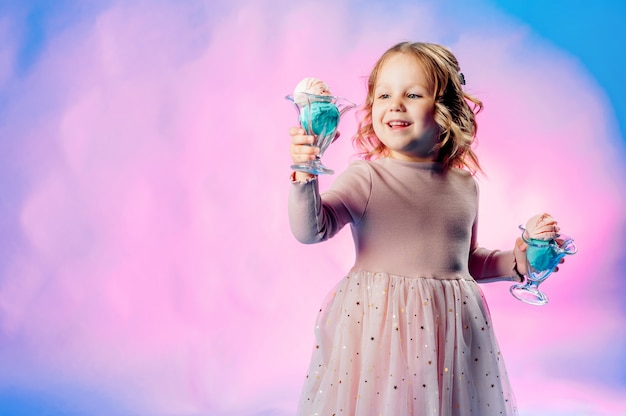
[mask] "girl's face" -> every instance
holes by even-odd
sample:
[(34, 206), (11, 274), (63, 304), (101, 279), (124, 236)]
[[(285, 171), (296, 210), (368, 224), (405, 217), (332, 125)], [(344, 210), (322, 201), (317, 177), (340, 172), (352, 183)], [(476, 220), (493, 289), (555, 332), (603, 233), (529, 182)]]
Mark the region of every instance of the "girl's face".
[(434, 161), (437, 155), (433, 148), (439, 142), (440, 130), (434, 119), (434, 103), (433, 92), (427, 88), (428, 83), (425, 72), (415, 57), (401, 53), (396, 53), (387, 58), (380, 69), (375, 83), (372, 110), (372, 121), (374, 132), (381, 142), (387, 147), (390, 157), (401, 160), (414, 161)]

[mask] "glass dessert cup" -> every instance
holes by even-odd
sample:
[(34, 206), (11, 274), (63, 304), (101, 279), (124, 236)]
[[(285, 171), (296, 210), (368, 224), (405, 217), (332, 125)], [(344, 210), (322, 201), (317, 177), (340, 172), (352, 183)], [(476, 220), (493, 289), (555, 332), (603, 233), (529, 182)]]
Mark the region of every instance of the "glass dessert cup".
[(519, 300), (528, 304), (535, 305), (543, 305), (548, 302), (548, 298), (546, 294), (539, 289), (539, 285), (555, 270), (563, 257), (577, 253), (577, 248), (574, 243), (572, 238), (564, 235), (559, 235), (556, 239), (546, 240), (531, 239), (527, 237), (528, 234), (523, 226), (519, 226), (522, 231), (522, 239), (528, 244), (528, 248), (526, 252), (527, 268), (526, 282), (511, 286), (510, 291), (513, 296)]
[(316, 175), (323, 174), (333, 174), (334, 171), (324, 166), (321, 161), (322, 156), (328, 147), (334, 140), (337, 134), (337, 129), (341, 116), (346, 112), (356, 107), (355, 103), (341, 97), (329, 95), (317, 95), (302, 92), (304, 93), (298, 93), (296, 97), (289, 95), (284, 97), (295, 105), (298, 116), (299, 123), (308, 135), (314, 136), (314, 141), (311, 145), (319, 148), (321, 150), (314, 160), (292, 165), (291, 169)]

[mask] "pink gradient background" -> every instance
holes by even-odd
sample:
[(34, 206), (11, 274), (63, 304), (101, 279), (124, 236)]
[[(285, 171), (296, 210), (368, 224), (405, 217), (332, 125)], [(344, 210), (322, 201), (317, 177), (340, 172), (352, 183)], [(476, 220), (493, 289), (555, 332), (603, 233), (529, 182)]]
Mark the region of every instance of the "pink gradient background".
[[(289, 165), (287, 128), (295, 122), (295, 111), (283, 98), (304, 75), (324, 78), (336, 93), (363, 102), (365, 78), (377, 57), (388, 47), (403, 39), (445, 42), (458, 56), (470, 90), (484, 100), (487, 109), (479, 116), (479, 154), (488, 176), (481, 179), (481, 242), (486, 247), (509, 249), (518, 234), (517, 225), (539, 211), (549, 211), (559, 220), (563, 231), (575, 237), (580, 250), (544, 286), (552, 301), (546, 307), (530, 307), (511, 298), (506, 283), (483, 285), (522, 415), (626, 415), (626, 311), (622, 295), (626, 217), (624, 142), (605, 92), (578, 60), (533, 34), (528, 28), (487, 4), (480, 7), (491, 23), (488, 27), (473, 26), (445, 15), (432, 1), (417, 5), (396, 4), (398, 11), (373, 2), (366, 8), (328, 1), (147, 2), (108, 2), (90, 15), (59, 23), (28, 72), (14, 73), (21, 31), (10, 18), (0, 19), (0, 83), (7, 98), (0, 123), (3, 198), (0, 270), (0, 411), (29, 400), (55, 409), (57, 415), (292, 415), (313, 343), (313, 323), (323, 297), (350, 266), (354, 254), (349, 231), (320, 246), (302, 246), (291, 236), (286, 217)], [(349, 139), (355, 128), (354, 113), (342, 121), (343, 138), (329, 149), (324, 162), (338, 171), (346, 167), (354, 154)], [(311, 30), (321, 21), (325, 30)], [(334, 178), (323, 177), (322, 188)]]

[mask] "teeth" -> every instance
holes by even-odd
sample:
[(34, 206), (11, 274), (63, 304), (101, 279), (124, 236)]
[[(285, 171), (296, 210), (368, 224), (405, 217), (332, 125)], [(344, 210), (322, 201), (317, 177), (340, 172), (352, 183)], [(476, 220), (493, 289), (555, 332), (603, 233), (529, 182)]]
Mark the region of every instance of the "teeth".
[(408, 126), (409, 124), (408, 122), (400, 121), (391, 121), (388, 123), (390, 127), (397, 126)]

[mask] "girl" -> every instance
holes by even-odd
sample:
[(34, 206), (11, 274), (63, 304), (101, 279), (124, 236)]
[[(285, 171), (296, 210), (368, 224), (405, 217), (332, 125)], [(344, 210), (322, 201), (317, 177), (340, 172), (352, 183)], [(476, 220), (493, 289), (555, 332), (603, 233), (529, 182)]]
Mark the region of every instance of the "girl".
[[(511, 415), (517, 412), (487, 306), (477, 283), (498, 280), (521, 281), (526, 270), (523, 241), (519, 238), (513, 251), (488, 250), (477, 246), (478, 190), (473, 174), (481, 170), (477, 157), (471, 148), (476, 132), (475, 114), (482, 109), (482, 102), (462, 91), (464, 80), (455, 57), (443, 46), (425, 43), (401, 43), (387, 50), (376, 64), (368, 80), (367, 96), (355, 141), (364, 159), (354, 162), (321, 197), (315, 176), (300, 172), (293, 172), (289, 203), (290, 224), (295, 237), (303, 243), (317, 243), (333, 237), (345, 224), (350, 224), (356, 247), (356, 263), (330, 294), (319, 313), (316, 328), (316, 344), (298, 410), (298, 415), (387, 415)], [(301, 128), (291, 127), (291, 157), (296, 164), (314, 158), (318, 151)]]

